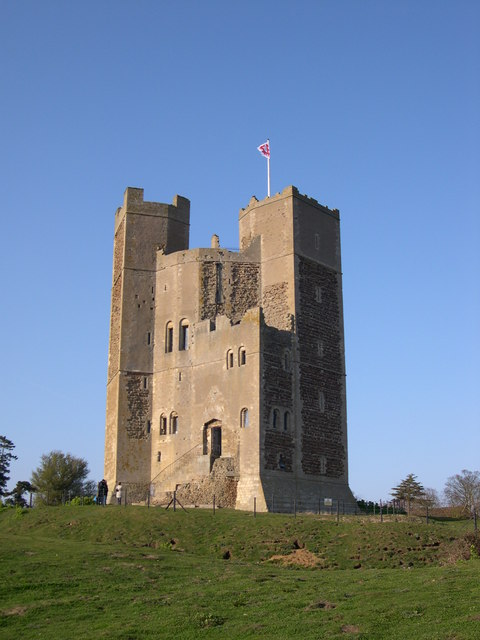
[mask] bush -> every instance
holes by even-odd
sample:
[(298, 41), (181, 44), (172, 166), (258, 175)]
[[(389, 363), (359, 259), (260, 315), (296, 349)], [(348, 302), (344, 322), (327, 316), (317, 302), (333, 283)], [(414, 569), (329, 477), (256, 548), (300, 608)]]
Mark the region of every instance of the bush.
[(92, 496), (77, 496), (72, 499), (68, 502), (66, 504), (70, 506), (85, 506), (92, 505), (96, 502), (94, 502), (94, 497)]

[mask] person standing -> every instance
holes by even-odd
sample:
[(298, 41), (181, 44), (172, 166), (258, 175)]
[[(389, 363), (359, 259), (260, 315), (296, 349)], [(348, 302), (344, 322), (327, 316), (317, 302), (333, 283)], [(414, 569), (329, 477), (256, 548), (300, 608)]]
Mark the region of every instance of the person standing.
[(119, 482), (115, 488), (115, 491), (118, 505), (121, 505), (122, 499), (123, 490), (121, 481)]
[(105, 479), (103, 479), (99, 482), (98, 487), (98, 504), (104, 506), (106, 505), (107, 501), (108, 487), (107, 483)]

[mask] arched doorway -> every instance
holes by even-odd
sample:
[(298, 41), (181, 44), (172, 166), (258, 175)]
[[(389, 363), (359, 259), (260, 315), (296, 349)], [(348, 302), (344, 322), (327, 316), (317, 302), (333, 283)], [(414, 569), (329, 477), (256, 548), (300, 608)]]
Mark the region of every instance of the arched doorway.
[(203, 455), (210, 455), (210, 470), (211, 470), (216, 459), (221, 457), (222, 453), (222, 421), (215, 419), (213, 419), (203, 425)]

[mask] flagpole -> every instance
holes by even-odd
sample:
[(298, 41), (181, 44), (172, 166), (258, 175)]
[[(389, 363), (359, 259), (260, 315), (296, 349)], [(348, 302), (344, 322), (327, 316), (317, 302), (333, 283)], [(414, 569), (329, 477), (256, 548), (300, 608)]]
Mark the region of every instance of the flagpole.
[(269, 146), (269, 155), (267, 159), (267, 183), (268, 187), (267, 192), (268, 192), (268, 196), (270, 199), (270, 143), (268, 138), (267, 141), (267, 142)]

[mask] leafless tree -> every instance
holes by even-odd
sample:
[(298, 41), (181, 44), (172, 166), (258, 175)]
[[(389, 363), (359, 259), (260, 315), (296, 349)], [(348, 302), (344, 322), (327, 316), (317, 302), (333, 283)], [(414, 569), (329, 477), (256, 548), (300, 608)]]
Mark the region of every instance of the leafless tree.
[(465, 513), (469, 513), (476, 509), (478, 510), (480, 505), (480, 472), (476, 471), (470, 471), (465, 469), (460, 473), (448, 478), (445, 486), (444, 493), (447, 500), (451, 506), (461, 506)]

